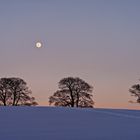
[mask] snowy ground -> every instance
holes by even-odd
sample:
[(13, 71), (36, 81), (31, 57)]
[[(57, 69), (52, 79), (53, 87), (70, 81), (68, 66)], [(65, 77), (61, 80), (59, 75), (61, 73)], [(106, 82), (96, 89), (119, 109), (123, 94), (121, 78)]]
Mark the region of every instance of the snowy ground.
[(0, 107), (0, 140), (136, 140), (140, 139), (140, 111), (124, 110), (102, 109), (76, 109), (64, 108), (42, 107)]

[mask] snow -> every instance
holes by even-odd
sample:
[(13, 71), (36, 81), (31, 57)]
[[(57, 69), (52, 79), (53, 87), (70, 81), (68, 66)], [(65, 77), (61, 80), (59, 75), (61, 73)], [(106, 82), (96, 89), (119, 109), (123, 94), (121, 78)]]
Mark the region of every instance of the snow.
[(136, 110), (132, 110), (100, 109), (81, 109), (73, 108), (41, 107), (4, 107), (0, 106), (0, 140), (138, 140), (140, 137), (140, 111)]

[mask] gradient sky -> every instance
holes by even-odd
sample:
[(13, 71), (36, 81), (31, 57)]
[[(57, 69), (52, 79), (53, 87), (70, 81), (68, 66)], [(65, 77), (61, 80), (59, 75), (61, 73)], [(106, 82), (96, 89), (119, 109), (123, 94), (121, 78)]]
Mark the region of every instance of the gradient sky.
[[(29, 0), (0, 0), (0, 73), (0, 77), (19, 77), (24, 79), (27, 83), (40, 105), (48, 105), (48, 97), (56, 91), (58, 82), (62, 78), (69, 76), (79, 77), (94, 86), (94, 93), (95, 107), (101, 107), (105, 108), (109, 107), (114, 108), (133, 108), (140, 109), (140, 105), (136, 104), (132, 104), (127, 101), (131, 100), (135, 101), (127, 90), (134, 84), (139, 82), (140, 74), (140, 15), (140, 0)], [(35, 42), (40, 41), (43, 43), (43, 47), (40, 49), (35, 48)]]

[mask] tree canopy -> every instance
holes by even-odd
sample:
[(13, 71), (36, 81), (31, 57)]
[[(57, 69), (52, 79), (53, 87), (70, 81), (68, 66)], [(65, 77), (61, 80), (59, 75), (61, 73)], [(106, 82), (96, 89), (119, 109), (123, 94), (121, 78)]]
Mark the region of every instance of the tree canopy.
[(13, 78), (1, 78), (0, 81), (0, 104), (5, 106), (9, 105), (13, 106), (26, 105), (30, 106), (33, 105), (37, 105), (37, 102), (36, 102), (34, 97), (31, 96), (31, 90), (29, 90), (29, 89), (26, 82), (22, 79), (21, 78), (17, 78), (11, 77)]
[(77, 77), (76, 78), (70, 77), (66, 77), (68, 78), (63, 78), (63, 79), (59, 81), (59, 90), (57, 90), (51, 97), (50, 95), (49, 102), (50, 104), (54, 104), (56, 106), (60, 106), (77, 107), (93, 107), (94, 103), (92, 98), (92, 94), (91, 94), (93, 90), (93, 87), (87, 83), (83, 80)]
[(136, 84), (132, 86), (129, 90), (131, 93), (131, 95), (136, 97), (137, 98), (137, 102), (140, 103), (140, 84)]

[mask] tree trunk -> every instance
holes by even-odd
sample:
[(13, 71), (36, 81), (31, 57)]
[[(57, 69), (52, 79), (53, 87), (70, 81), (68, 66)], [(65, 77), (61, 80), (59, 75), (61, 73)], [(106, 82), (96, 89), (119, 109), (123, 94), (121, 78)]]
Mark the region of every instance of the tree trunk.
[(79, 107), (79, 95), (80, 94), (76, 93), (77, 97), (76, 102), (76, 107)]
[(4, 99), (3, 102), (4, 106), (6, 106), (6, 99)]
[(16, 98), (16, 96), (14, 94), (13, 97), (14, 95), (13, 100), (13, 104), (11, 105), (15, 106)]
[(74, 107), (74, 100), (73, 93), (71, 87), (69, 87), (71, 99), (71, 107)]
[(6, 93), (3, 99), (3, 103), (5, 107), (6, 106)]

